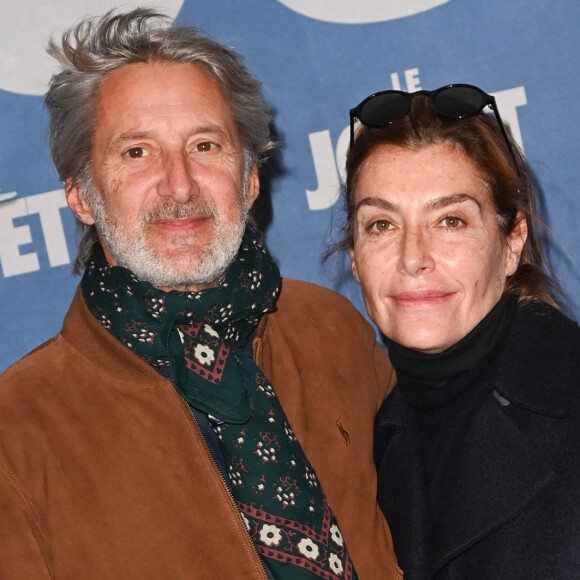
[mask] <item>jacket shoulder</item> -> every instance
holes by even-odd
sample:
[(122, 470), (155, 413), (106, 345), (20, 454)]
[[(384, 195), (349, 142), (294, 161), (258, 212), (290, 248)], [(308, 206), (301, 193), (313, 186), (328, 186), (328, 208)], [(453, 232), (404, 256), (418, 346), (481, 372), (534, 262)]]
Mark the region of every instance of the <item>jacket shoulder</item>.
[(335, 291), (313, 283), (288, 278), (284, 278), (282, 282), (282, 290), (277, 303), (278, 310), (274, 313), (276, 317), (292, 320), (299, 318), (306, 322), (321, 324), (331, 323), (342, 326), (359, 327), (370, 334), (374, 339), (376, 335), (371, 326), (349, 300), (341, 294)]
[(0, 375), (0, 392), (7, 385), (25, 378), (29, 379), (36, 374), (36, 369), (42, 369), (42, 374), (46, 376), (46, 369), (51, 367), (51, 363), (54, 359), (55, 353), (63, 347), (60, 335), (56, 335), (38, 346), (15, 362), (3, 371)]
[[(269, 348), (281, 352), (287, 352), (289, 357), (293, 358), (298, 367), (319, 366), (323, 362), (333, 367), (338, 367), (345, 376), (351, 371), (353, 377), (370, 371), (375, 373), (375, 379), (380, 386), (378, 398), (381, 402), (394, 383), (396, 378), (392, 367), (385, 351), (378, 342), (375, 330), (346, 297), (332, 290), (311, 283), (283, 278), (281, 294), (277, 303), (277, 310), (266, 317), (260, 332)], [(276, 366), (281, 365), (278, 359)]]
[(578, 394), (578, 384), (580, 380), (580, 330), (576, 322), (572, 320), (548, 304), (538, 302), (521, 306), (516, 313), (514, 320), (503, 341), (495, 374), (494, 386), (501, 395), (518, 406), (532, 412), (555, 417), (562, 417), (568, 413), (571, 397)]

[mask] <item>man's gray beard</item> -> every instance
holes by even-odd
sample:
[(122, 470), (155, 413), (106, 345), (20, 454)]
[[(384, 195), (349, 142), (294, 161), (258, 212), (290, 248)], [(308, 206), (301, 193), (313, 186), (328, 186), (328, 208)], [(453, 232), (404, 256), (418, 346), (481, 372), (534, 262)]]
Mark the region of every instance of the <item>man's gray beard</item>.
[[(102, 197), (92, 185), (85, 189), (85, 196), (91, 208), (96, 228), (117, 264), (129, 270), (140, 280), (148, 282), (157, 288), (208, 287), (218, 282), (234, 259), (239, 249), (246, 226), (249, 210), (247, 202), (247, 186), (244, 182), (237, 219), (227, 220), (220, 209), (210, 202), (198, 200), (182, 204), (169, 201), (139, 216), (137, 232), (130, 232), (122, 225), (114, 223), (108, 215)], [(194, 260), (187, 269), (183, 268), (176, 269), (169, 258), (157, 254), (147, 243), (147, 227), (156, 218), (179, 218), (199, 215), (211, 216), (214, 228), (212, 240), (196, 255)], [(168, 238), (175, 247), (184, 246), (192, 242), (194, 232), (168, 234)]]

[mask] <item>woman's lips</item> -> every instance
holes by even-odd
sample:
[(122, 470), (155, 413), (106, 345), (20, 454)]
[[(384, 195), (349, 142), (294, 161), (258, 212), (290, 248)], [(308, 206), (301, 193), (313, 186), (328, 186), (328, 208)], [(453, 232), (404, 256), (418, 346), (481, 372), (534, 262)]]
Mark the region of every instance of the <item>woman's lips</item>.
[(429, 289), (421, 290), (402, 292), (391, 296), (400, 306), (405, 307), (430, 306), (439, 304), (449, 298), (454, 293), (446, 291)]

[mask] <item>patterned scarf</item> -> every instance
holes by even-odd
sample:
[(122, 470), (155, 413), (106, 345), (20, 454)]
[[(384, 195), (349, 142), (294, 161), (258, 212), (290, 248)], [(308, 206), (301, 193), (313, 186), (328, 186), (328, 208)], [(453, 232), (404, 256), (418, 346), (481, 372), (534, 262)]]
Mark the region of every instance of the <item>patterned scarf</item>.
[(191, 406), (209, 416), (227, 466), (232, 493), (247, 529), (257, 549), (275, 578), (295, 580), (321, 578), (332, 580), (357, 578), (337, 523), (314, 471), (303, 452), (270, 383), (245, 348), (263, 314), (274, 310), (280, 287), (280, 273), (274, 261), (252, 232), (246, 232), (240, 250), (219, 286), (196, 292), (164, 292), (138, 280), (127, 269), (108, 265), (101, 249), (96, 250), (86, 269), (81, 285), (89, 309), (105, 328), (148, 363), (170, 375), (176, 388)]

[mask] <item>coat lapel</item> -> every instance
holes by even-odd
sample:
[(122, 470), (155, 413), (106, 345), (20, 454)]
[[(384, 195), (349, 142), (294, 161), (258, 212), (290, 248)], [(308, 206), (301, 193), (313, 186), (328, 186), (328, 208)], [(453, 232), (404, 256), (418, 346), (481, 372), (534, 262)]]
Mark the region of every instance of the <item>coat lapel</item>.
[(539, 303), (519, 308), (502, 346), (496, 369), (489, 378), (493, 394), (486, 397), (477, 410), (464, 439), (455, 473), (450, 475), (449, 487), (451, 491), (444, 511), (439, 520), (434, 538), (433, 555), (434, 572), (440, 570), (447, 562), (515, 517), (546, 488), (555, 476), (547, 450), (540, 442), (532, 442), (525, 427), (517, 426), (508, 405), (513, 405), (519, 416), (526, 415), (529, 421), (537, 414), (557, 418), (565, 416), (572, 384), (571, 376), (578, 363), (574, 349), (577, 344), (578, 326), (549, 306)]
[(380, 505), (384, 512), (393, 536), (394, 546), (398, 561), (406, 576), (413, 578), (422, 578), (427, 571), (428, 561), (427, 549), (428, 512), (425, 477), (420, 456), (418, 434), (408, 419), (408, 411), (398, 389), (394, 389), (381, 408), (375, 422), (375, 458), (379, 474), (380, 483), (378, 493)]
[(482, 402), (476, 413), (464, 440), (455, 473), (450, 475), (449, 488), (451, 492), (434, 534), (433, 557), (434, 573), (441, 569), (447, 562), (515, 517), (551, 482), (555, 475), (550, 466), (549, 458), (522, 433), (501, 406), (509, 403), (505, 399), (488, 396)]

